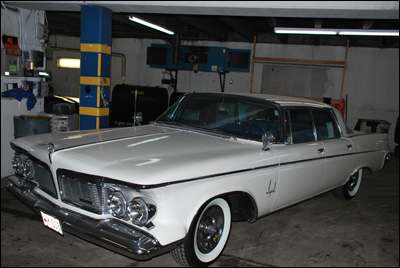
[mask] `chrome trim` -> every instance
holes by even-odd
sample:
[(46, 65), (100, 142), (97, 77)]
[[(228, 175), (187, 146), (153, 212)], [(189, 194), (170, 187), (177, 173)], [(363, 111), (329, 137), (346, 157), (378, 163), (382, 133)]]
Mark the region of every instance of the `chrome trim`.
[[(16, 153), (18, 155), (23, 159), (23, 163), (29, 160), (32, 165), (34, 169), (34, 174), (28, 178), (32, 181), (42, 190), (56, 199), (58, 197), (52, 173), (48, 165), (44, 162), (33, 156), (27, 151), (19, 147), (12, 143), (10, 143), (12, 148)], [(21, 174), (15, 173), (19, 176), (24, 177), (24, 173), (23, 175), (21, 171)], [(44, 175), (48, 175), (47, 177), (41, 176), (38, 174)], [(21, 165), (21, 169), (23, 169), (23, 165)], [(43, 174), (44, 171), (48, 174)]]
[[(101, 215), (108, 211), (107, 204), (107, 200), (108, 196), (106, 187), (104, 187), (101, 179), (91, 175), (81, 173), (71, 172), (66, 172), (59, 169), (57, 172), (57, 178), (59, 190), (60, 197), (62, 202), (66, 203), (91, 212)], [(80, 193), (84, 193), (89, 195), (92, 197), (94, 189), (97, 191), (98, 199), (99, 200), (95, 199), (100, 203), (92, 203), (92, 198), (90, 200), (82, 197), (84, 196), (77, 197), (76, 195)], [(83, 191), (78, 193), (74, 192), (68, 192), (64, 187), (65, 185), (80, 189)], [(76, 181), (75, 185), (72, 183)]]
[(95, 219), (58, 206), (33, 191), (35, 185), (24, 179), (12, 175), (7, 178), (9, 182), (7, 189), (11, 194), (39, 215), (41, 211), (60, 220), (63, 231), (67, 232), (89, 241), (136, 260), (147, 260), (158, 255), (165, 253), (173, 249), (180, 244), (182, 240), (177, 241), (168, 245), (162, 246), (157, 239), (150, 234), (134, 226), (125, 223), (117, 219)]
[(54, 144), (50, 143), (48, 143), (47, 147), (49, 152), (48, 157), (49, 158), (49, 162), (52, 164), (51, 156), (53, 152), (54, 153), (55, 152), (55, 148)]
[(270, 150), (269, 146), (272, 145), (275, 139), (274, 134), (273, 136), (272, 132), (268, 131), (269, 132), (265, 132), (262, 136), (263, 147), (262, 148), (263, 151), (267, 151)]
[(272, 190), (270, 189), (271, 185), (271, 179), (268, 187), (268, 192), (265, 193), (268, 194), (270, 197), (272, 193), (276, 192), (276, 182), (275, 180), (274, 188)]

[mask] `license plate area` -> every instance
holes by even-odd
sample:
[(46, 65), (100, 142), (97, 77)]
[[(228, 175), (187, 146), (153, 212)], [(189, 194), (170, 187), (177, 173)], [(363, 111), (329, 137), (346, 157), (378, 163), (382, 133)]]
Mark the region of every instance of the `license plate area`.
[(62, 235), (63, 235), (63, 233), (61, 225), (59, 220), (55, 217), (47, 214), (41, 211), (41, 215), (43, 220), (44, 225), (49, 228), (53, 230)]

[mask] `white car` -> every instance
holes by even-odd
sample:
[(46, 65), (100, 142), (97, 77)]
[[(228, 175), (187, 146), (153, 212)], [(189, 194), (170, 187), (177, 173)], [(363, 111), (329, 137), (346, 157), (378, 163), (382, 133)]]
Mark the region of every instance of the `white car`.
[(137, 260), (146, 260), (170, 250), (178, 263), (190, 266), (210, 265), (221, 255), (229, 237), (232, 221), (255, 221), (260, 217), (328, 191), (341, 199), (350, 199), (356, 196), (360, 186), (363, 170), (374, 172), (381, 170), (389, 156), (387, 133), (369, 134), (349, 130), (344, 122), (339, 111), (324, 103), (289, 97), (254, 94), (192, 93), (185, 95), (156, 120), (148, 125), (133, 127), (45, 134), (16, 139), (10, 144), (15, 151), (12, 163), (15, 174), (9, 177), (8, 190), (42, 217), (44, 225), (60, 233), (68, 232)]

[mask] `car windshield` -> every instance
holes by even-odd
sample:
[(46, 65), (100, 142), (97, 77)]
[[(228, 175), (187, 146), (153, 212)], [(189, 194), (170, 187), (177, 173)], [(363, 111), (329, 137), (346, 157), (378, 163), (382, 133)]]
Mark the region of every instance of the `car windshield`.
[(162, 123), (210, 131), (216, 133), (223, 133), (227, 135), (256, 140), (261, 140), (262, 135), (266, 132), (271, 131), (276, 138), (280, 137), (280, 113), (278, 107), (271, 103), (261, 100), (255, 100), (251, 98), (221, 94), (207, 94), (195, 93), (185, 95), (158, 118), (154, 123)]

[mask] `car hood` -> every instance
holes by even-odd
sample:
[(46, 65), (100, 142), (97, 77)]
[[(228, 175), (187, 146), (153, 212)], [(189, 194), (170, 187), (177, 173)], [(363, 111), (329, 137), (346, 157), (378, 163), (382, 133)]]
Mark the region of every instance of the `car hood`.
[(48, 156), (47, 143), (53, 143), (56, 151), (50, 156), (52, 161), (49, 165), (56, 169), (61, 168), (94, 175), (120, 180), (139, 185), (147, 186), (202, 177), (236, 171), (240, 171), (273, 164), (279, 161), (264, 156), (269, 153), (261, 150), (261, 143), (228, 138), (186, 130), (167, 127), (146, 125), (137, 127), (97, 130), (37, 135), (15, 140), (14, 144), (28, 151), (33, 155), (43, 161), (48, 162)]

